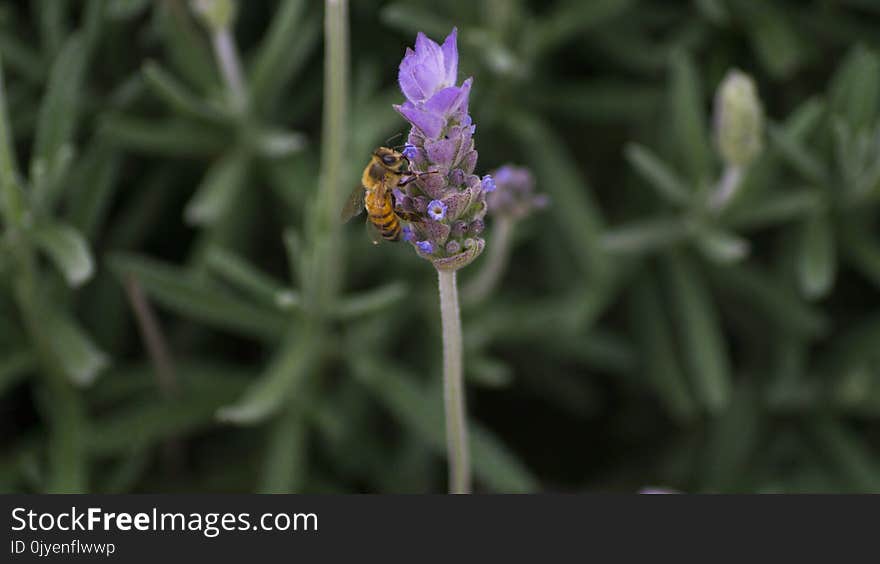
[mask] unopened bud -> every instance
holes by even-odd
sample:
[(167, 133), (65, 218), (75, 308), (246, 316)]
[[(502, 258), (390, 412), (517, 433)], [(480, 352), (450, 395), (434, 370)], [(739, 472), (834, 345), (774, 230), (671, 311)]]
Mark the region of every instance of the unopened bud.
[(763, 143), (763, 109), (754, 82), (750, 76), (735, 69), (728, 72), (718, 88), (715, 99), (715, 132), (717, 148), (726, 165), (739, 167), (746, 166), (756, 158), (762, 149)]
[(194, 12), (202, 21), (204, 25), (213, 31), (216, 31), (230, 27), (236, 15), (237, 7), (235, 0), (191, 0), (191, 5)]

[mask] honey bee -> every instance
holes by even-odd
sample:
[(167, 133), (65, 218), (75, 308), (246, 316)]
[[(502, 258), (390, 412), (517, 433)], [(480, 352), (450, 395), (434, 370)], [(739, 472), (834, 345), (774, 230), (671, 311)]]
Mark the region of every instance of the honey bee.
[[(380, 147), (373, 152), (371, 160), (363, 171), (361, 185), (355, 188), (342, 211), (341, 220), (348, 221), (366, 209), (368, 216), (368, 222), (382, 239), (389, 241), (399, 241), (401, 233), (400, 217), (395, 210), (393, 191), (395, 187), (404, 185), (414, 178), (414, 174), (407, 171), (409, 161), (399, 152), (387, 147)], [(373, 237), (374, 244), (379, 242), (379, 237)]]

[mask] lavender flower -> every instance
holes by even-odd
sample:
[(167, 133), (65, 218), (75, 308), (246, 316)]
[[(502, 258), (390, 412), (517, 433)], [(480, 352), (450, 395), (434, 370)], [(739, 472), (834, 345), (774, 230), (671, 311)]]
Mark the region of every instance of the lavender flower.
[[(486, 198), (490, 212), (493, 216), (506, 217), (517, 220), (529, 215), (532, 211), (548, 206), (549, 200), (545, 194), (535, 194), (535, 183), (533, 175), (527, 168), (510, 165), (504, 165), (483, 179), (484, 191), (489, 192)], [(492, 191), (488, 190), (487, 178), (491, 180)]]
[(411, 223), (418, 251), (439, 270), (457, 270), (473, 261), (483, 250), (485, 243), (479, 236), (486, 209), (483, 181), (474, 173), (477, 157), (472, 137), (475, 129), (468, 111), (468, 101), (472, 79), (465, 80), (460, 86), (456, 85), (458, 64), (457, 31), (453, 30), (441, 46), (419, 32), (414, 49), (407, 50), (399, 69), (399, 84), (407, 101), (394, 107), (412, 126), (404, 152), (410, 162), (410, 170), (419, 176), (404, 188), (404, 196), (397, 200), (399, 210), (414, 218)]

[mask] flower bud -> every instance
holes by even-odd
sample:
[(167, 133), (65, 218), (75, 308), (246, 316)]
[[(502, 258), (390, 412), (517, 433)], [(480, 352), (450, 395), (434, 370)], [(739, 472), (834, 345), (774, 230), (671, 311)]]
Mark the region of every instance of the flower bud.
[(717, 148), (724, 162), (729, 166), (743, 167), (751, 163), (758, 155), (762, 149), (763, 123), (763, 109), (754, 82), (750, 76), (735, 69), (729, 72), (720, 84), (715, 97), (715, 133)]
[(191, 6), (196, 15), (201, 19), (203, 24), (214, 32), (229, 27), (232, 23), (236, 15), (237, 7), (235, 0), (191, 0)]

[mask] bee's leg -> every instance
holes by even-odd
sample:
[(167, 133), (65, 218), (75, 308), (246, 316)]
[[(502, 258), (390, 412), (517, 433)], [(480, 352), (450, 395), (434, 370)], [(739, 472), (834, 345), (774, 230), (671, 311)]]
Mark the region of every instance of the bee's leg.
[(409, 175), (405, 178), (401, 180), (398, 184), (399, 187), (404, 187), (410, 183), (418, 178), (418, 174), (413, 173)]
[(433, 171), (418, 172), (410, 173), (405, 179), (401, 180), (398, 184), (399, 187), (403, 187), (407, 185), (413, 181), (419, 178), (420, 176), (430, 174), (435, 174), (439, 171), (431, 170)]

